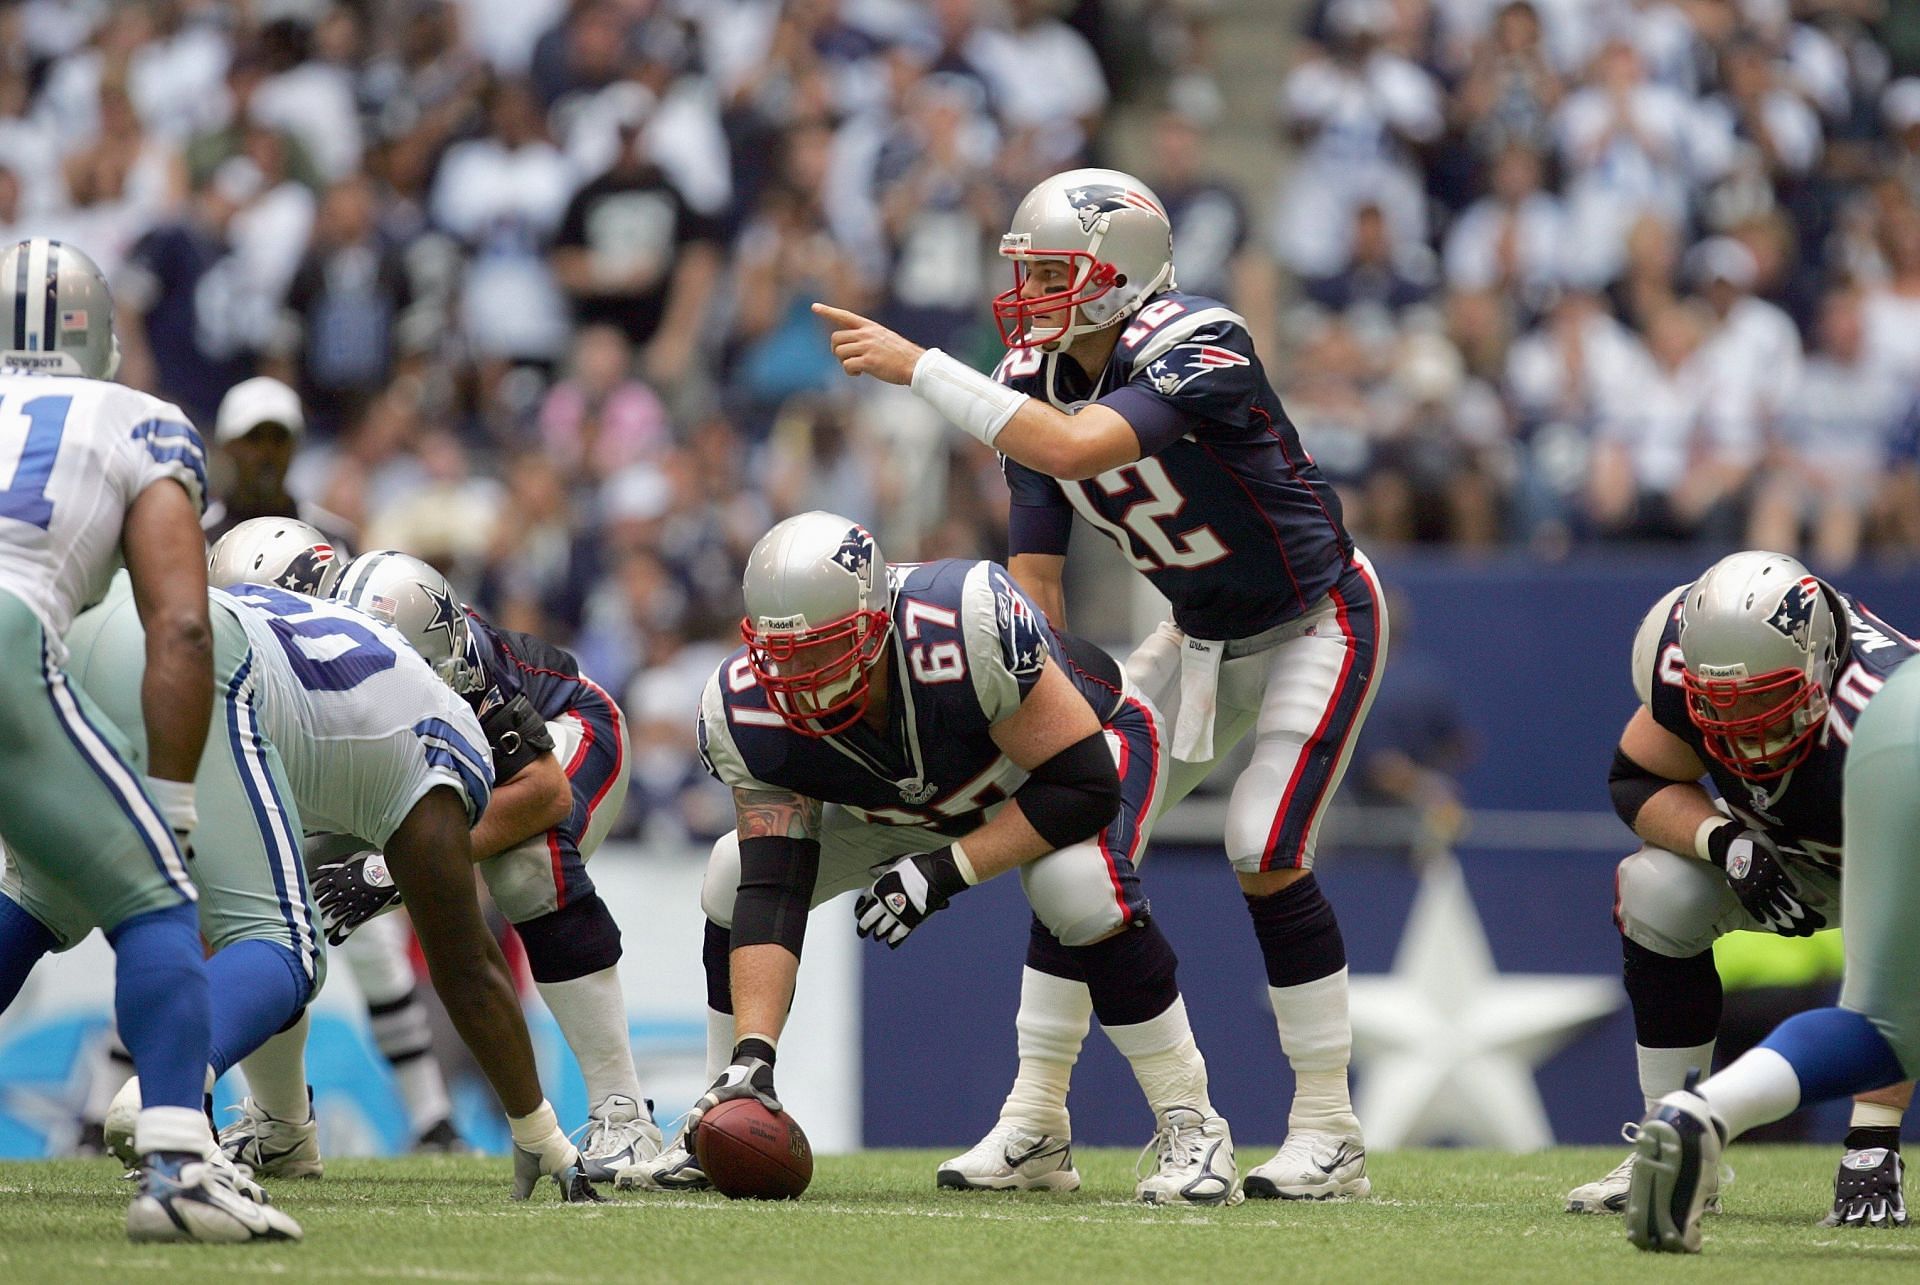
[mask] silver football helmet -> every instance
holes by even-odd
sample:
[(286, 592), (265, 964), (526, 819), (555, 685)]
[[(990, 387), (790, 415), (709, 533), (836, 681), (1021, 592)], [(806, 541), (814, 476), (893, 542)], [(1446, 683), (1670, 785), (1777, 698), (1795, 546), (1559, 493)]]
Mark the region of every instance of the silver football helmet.
[[(1105, 329), (1133, 314), (1151, 295), (1174, 286), (1171, 225), (1163, 203), (1142, 181), (1122, 171), (1080, 168), (1051, 177), (1033, 188), (1018, 205), (998, 252), (1014, 263), (1014, 287), (996, 296), (992, 308), (1004, 343), (1011, 347), (1056, 349), (1079, 335)], [(1029, 298), (1021, 298), (1033, 262), (1064, 261), (1069, 265), (1069, 286)]]
[(1744, 551), (1719, 560), (1683, 595), (1677, 637), (1685, 669), (1682, 677), (1691, 720), (1702, 735), (1707, 753), (1736, 775), (1755, 782), (1776, 779), (1796, 767), (1810, 751), (1828, 710), (1830, 687), (1842, 642), (1842, 625), (1829, 589), (1796, 559), (1764, 551)]
[(110, 380), (117, 371), (121, 354), (113, 329), (113, 302), (103, 273), (85, 253), (59, 241), (34, 236), (0, 251), (0, 367)]
[(392, 550), (374, 550), (358, 555), (343, 569), (331, 595), (334, 600), (356, 608), (395, 627), (457, 694), (470, 695), (484, 686), (484, 672), (462, 603), (445, 577), (422, 559)]
[(224, 589), (242, 583), (273, 585), (312, 597), (327, 597), (341, 571), (335, 548), (317, 528), (296, 519), (266, 517), (250, 519), (234, 526), (213, 545), (208, 557), (208, 581), (211, 586)]
[(768, 696), (770, 705), (794, 731), (814, 738), (851, 729), (865, 714), (871, 699), (871, 673), (884, 651), (891, 627), (888, 570), (873, 537), (862, 525), (835, 514), (813, 510), (781, 521), (756, 544), (748, 560), (743, 583), (746, 614), (740, 625), (752, 673)]

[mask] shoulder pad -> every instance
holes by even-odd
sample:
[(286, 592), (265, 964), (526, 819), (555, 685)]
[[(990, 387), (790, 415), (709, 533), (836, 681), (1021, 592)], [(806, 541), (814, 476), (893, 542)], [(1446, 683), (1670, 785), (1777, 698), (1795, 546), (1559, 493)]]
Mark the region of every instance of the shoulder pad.
[[(703, 690), (697, 717), (697, 745), (703, 766), (716, 779), (732, 788), (749, 789), (777, 789), (755, 777), (734, 734), (728, 690), (732, 685), (730, 677), (734, 670), (746, 664), (743, 651), (722, 663), (709, 678)], [(768, 730), (783, 727), (777, 715), (763, 709), (746, 709), (739, 712), (768, 719)]]
[(1042, 613), (1015, 584), (1010, 574), (994, 563), (976, 562), (966, 575), (961, 600), (961, 629), (976, 697), (989, 722), (997, 722), (1017, 709), (1025, 694), (1039, 678), (1049, 657), (1048, 626)]
[(1632, 649), (1632, 678), (1635, 692), (1641, 703), (1651, 706), (1660, 650), (1660, 642), (1689, 584), (1682, 584), (1671, 590), (1655, 603), (1644, 617), (1636, 632)]
[(1115, 353), (1135, 368), (1152, 361), (1177, 344), (1186, 341), (1206, 342), (1226, 339), (1232, 331), (1246, 332), (1244, 319), (1225, 305), (1205, 297), (1169, 292), (1156, 297), (1136, 313), (1122, 334)]

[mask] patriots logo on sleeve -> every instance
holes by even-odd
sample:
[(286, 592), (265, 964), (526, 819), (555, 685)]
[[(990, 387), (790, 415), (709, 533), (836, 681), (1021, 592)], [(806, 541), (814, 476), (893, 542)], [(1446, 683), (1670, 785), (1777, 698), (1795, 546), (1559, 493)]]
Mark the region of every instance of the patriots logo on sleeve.
[(996, 615), (1008, 671), (1019, 678), (1036, 677), (1044, 668), (1049, 652), (1046, 623), (1024, 597), (1012, 591), (1006, 583), (995, 576)]
[(1152, 387), (1163, 396), (1171, 396), (1210, 371), (1251, 365), (1249, 358), (1222, 346), (1208, 343), (1191, 343), (1176, 346), (1148, 365), (1145, 374)]
[(1810, 645), (1810, 625), (1814, 604), (1820, 592), (1819, 581), (1812, 577), (1805, 577), (1787, 590), (1778, 606), (1768, 619), (1768, 624), (1805, 651)]
[(1154, 214), (1164, 219), (1166, 214), (1143, 194), (1115, 185), (1088, 185), (1070, 190), (1067, 194), (1084, 231), (1091, 234), (1104, 214), (1125, 208), (1137, 208)]

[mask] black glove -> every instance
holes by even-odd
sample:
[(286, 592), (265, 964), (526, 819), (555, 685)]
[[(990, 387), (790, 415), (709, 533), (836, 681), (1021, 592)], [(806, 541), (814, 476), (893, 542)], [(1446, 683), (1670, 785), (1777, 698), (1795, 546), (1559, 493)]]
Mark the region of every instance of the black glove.
[(1800, 887), (1772, 841), (1759, 831), (1743, 828), (1731, 821), (1708, 834), (1709, 854), (1714, 864), (1722, 869), (1740, 902), (1762, 927), (1783, 936), (1810, 936), (1826, 926), (1825, 916), (1803, 903)]
[(703, 1115), (721, 1102), (745, 1098), (756, 1098), (769, 1112), (780, 1113), (783, 1109), (776, 1095), (773, 1078), (775, 1051), (772, 1045), (763, 1040), (749, 1037), (735, 1046), (731, 1063), (694, 1105), (688, 1116), (684, 1131), (691, 1142)]
[(339, 947), (351, 933), (370, 919), (400, 900), (400, 894), (389, 873), (384, 856), (377, 852), (361, 852), (341, 860), (321, 865), (311, 878), (312, 888), (327, 927), (327, 941)]
[(1820, 1224), (1829, 1227), (1868, 1227), (1881, 1228), (1904, 1227), (1908, 1221), (1902, 1190), (1903, 1166), (1899, 1152), (1883, 1147), (1848, 1149), (1835, 1176), (1833, 1209)]
[(897, 948), (927, 917), (946, 907), (950, 899), (969, 886), (948, 846), (932, 852), (904, 857), (889, 866), (855, 902), (858, 935), (887, 943), (890, 948)]

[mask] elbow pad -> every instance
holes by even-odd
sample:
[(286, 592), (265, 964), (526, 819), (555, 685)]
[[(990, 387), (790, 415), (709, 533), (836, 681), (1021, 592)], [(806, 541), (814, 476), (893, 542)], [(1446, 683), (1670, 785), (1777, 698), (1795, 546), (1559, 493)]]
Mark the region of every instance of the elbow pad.
[(819, 868), (820, 845), (817, 840), (764, 835), (739, 841), (741, 874), (735, 902), (730, 943), (731, 950), (758, 944), (778, 944), (799, 958)]
[(1680, 783), (1647, 770), (1621, 750), (1616, 749), (1608, 779), (1609, 790), (1616, 812), (1631, 829), (1634, 825), (1637, 816), (1648, 800), (1669, 786)]
[(1027, 781), (1012, 795), (1030, 824), (1056, 850), (1093, 838), (1115, 817), (1121, 804), (1120, 783), (1111, 751), (1102, 732), (1096, 732), (1069, 746), (1033, 769)]

